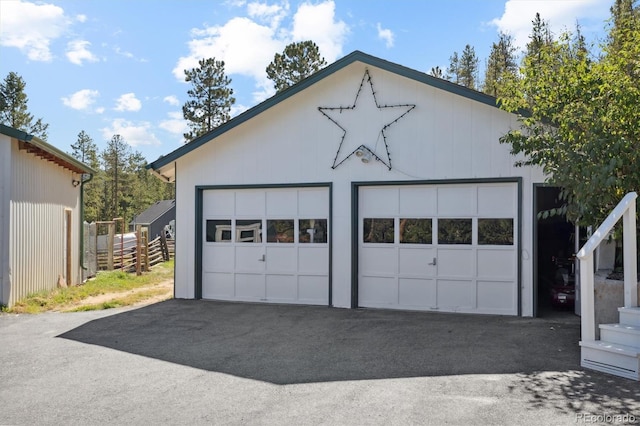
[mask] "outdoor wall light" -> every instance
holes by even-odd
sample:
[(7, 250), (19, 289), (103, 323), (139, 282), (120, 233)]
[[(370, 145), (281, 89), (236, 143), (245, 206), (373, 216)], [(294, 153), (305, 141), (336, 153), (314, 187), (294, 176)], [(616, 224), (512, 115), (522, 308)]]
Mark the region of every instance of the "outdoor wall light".
[(360, 158), (363, 163), (369, 163), (369, 162), (371, 158), (371, 152), (366, 148), (362, 147), (357, 149), (355, 153), (356, 157)]
[(72, 179), (72, 185), (73, 187), (77, 187), (81, 183), (80, 181), (76, 179)]

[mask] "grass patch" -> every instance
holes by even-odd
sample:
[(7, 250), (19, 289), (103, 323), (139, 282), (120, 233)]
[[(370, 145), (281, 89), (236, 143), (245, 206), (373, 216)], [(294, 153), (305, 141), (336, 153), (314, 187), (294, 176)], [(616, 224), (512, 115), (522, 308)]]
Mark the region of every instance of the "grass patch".
[(153, 267), (150, 272), (137, 277), (135, 273), (128, 273), (120, 271), (101, 272), (94, 278), (81, 285), (35, 293), (19, 301), (11, 308), (4, 308), (3, 312), (18, 313), (39, 313), (54, 310), (82, 310), (105, 309), (123, 306), (127, 306), (157, 295), (158, 291), (154, 294), (152, 290), (139, 291), (104, 303), (99, 304), (100, 308), (94, 308), (76, 307), (85, 299), (95, 296), (114, 293), (125, 293), (143, 287), (152, 286), (173, 278), (174, 261), (170, 260)]

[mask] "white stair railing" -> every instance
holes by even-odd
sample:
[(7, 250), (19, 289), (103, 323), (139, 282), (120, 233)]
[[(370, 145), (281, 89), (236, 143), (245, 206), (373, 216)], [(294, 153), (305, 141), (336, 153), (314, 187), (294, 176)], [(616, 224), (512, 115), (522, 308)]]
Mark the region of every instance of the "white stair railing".
[(594, 271), (594, 251), (606, 237), (621, 218), (623, 222), (623, 246), (624, 294), (624, 307), (636, 307), (638, 303), (637, 282), (637, 264), (636, 229), (636, 199), (638, 195), (634, 192), (630, 192), (623, 198), (577, 254), (580, 264), (581, 341), (595, 341), (595, 334)]

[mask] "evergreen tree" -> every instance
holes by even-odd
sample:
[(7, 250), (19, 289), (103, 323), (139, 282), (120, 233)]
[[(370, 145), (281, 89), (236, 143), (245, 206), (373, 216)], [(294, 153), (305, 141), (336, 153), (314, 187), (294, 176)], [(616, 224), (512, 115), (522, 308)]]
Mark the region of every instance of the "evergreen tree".
[(120, 135), (114, 135), (108, 143), (101, 155), (104, 172), (103, 201), (103, 208), (101, 214), (102, 220), (110, 220), (117, 217), (123, 217), (130, 202), (131, 196), (125, 192), (128, 188), (128, 175), (131, 152), (130, 147)]
[(483, 86), (483, 92), (498, 98), (502, 97), (505, 93), (503, 89), (506, 82), (517, 78), (518, 67), (516, 55), (516, 49), (513, 43), (513, 38), (509, 35), (501, 32), (497, 43), (493, 42), (487, 64)]
[(10, 72), (0, 85), (0, 122), (6, 125), (36, 136), (44, 140), (47, 140), (47, 134), (48, 124), (44, 123), (40, 117), (34, 122), (34, 116), (28, 112), (28, 98), (25, 91), (26, 83), (16, 72)]
[(292, 43), (286, 46), (282, 54), (276, 53), (274, 59), (266, 69), (267, 76), (274, 82), (274, 87), (278, 93), (302, 80), (326, 66), (327, 64), (325, 60), (320, 54), (318, 46), (312, 41), (307, 41)]
[(93, 222), (100, 219), (100, 214), (103, 202), (101, 189), (104, 178), (104, 173), (100, 168), (100, 164), (98, 156), (98, 149), (92, 138), (83, 130), (78, 135), (77, 142), (71, 145), (72, 151), (71, 155), (78, 160), (90, 166), (96, 173), (91, 180), (83, 187), (84, 193), (84, 220), (88, 222)]
[(459, 61), (458, 76), (459, 80), (459, 84), (472, 89), (476, 89), (478, 76), (478, 65), (479, 61), (475, 53), (475, 48), (467, 44), (464, 49)]
[(443, 79), (444, 77), (442, 70), (439, 66), (434, 66), (436, 67), (432, 67), (429, 73), (432, 76), (438, 78)]
[(459, 75), (459, 71), (460, 67), (458, 53), (454, 52), (452, 56), (449, 59), (449, 65), (446, 71), (446, 75), (445, 77), (447, 80), (457, 84), (460, 82)]
[(184, 119), (188, 121), (190, 132), (183, 134), (187, 141), (194, 139), (212, 130), (230, 119), (230, 110), (235, 101), (233, 94), (233, 89), (229, 87), (231, 79), (225, 75), (224, 69), (225, 65), (224, 61), (218, 61), (213, 58), (199, 60), (199, 67), (189, 70), (185, 70), (185, 81), (191, 84), (191, 88), (187, 93), (190, 98), (182, 107)]

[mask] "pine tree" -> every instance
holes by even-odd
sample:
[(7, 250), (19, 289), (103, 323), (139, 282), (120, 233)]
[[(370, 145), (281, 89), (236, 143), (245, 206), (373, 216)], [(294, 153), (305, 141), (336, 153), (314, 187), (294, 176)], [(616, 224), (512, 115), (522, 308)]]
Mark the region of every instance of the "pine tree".
[(432, 67), (429, 73), (431, 76), (442, 79), (444, 76), (442, 70), (439, 66), (434, 66), (436, 67)]
[(487, 65), (483, 86), (483, 92), (495, 97), (499, 98), (505, 95), (504, 86), (507, 81), (517, 78), (518, 68), (516, 54), (516, 49), (513, 43), (513, 38), (509, 35), (501, 32), (497, 43), (493, 42)]
[(224, 61), (218, 61), (213, 58), (199, 60), (199, 67), (189, 70), (185, 70), (185, 81), (191, 84), (191, 88), (187, 93), (191, 99), (186, 102), (182, 107), (184, 119), (188, 121), (190, 131), (183, 135), (187, 141), (194, 139), (212, 130), (230, 119), (230, 110), (235, 101), (232, 88), (230, 88), (231, 79), (225, 75), (224, 69), (225, 65)]
[(98, 149), (92, 138), (83, 130), (78, 135), (76, 143), (71, 145), (72, 151), (71, 155), (75, 158), (91, 167), (97, 172), (90, 181), (83, 187), (84, 193), (83, 199), (84, 201), (84, 220), (88, 222), (93, 222), (100, 219), (100, 212), (103, 204), (101, 189), (104, 179), (104, 173), (100, 168), (100, 164), (98, 156)]
[(452, 56), (449, 59), (449, 65), (446, 71), (446, 75), (445, 77), (447, 80), (457, 84), (459, 84), (459, 69), (460, 67), (458, 53), (454, 52)]
[(276, 53), (274, 59), (266, 69), (267, 76), (274, 82), (274, 86), (277, 92), (280, 92), (304, 79), (327, 65), (326, 61), (320, 54), (318, 47), (312, 40), (302, 42), (292, 43), (286, 46), (282, 54)]
[(44, 140), (47, 140), (47, 134), (48, 124), (44, 123), (41, 118), (33, 122), (34, 116), (28, 112), (28, 98), (25, 91), (26, 83), (16, 72), (10, 72), (0, 85), (0, 122), (6, 125), (23, 131), (36, 136)]
[(123, 217), (131, 198), (126, 192), (128, 185), (128, 176), (127, 176), (131, 153), (130, 147), (120, 135), (114, 135), (101, 154), (101, 157), (105, 175), (103, 190), (103, 208), (101, 214), (102, 220), (109, 220), (118, 217)]
[(464, 49), (459, 61), (458, 76), (459, 74), (459, 84), (472, 89), (476, 89), (478, 76), (478, 66), (479, 60), (476, 55), (474, 47), (467, 44)]

